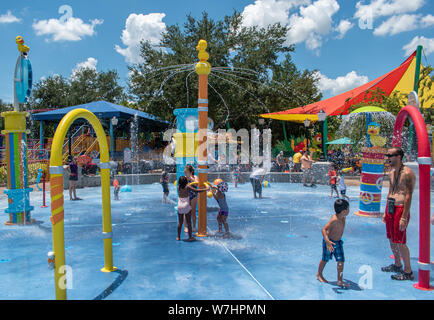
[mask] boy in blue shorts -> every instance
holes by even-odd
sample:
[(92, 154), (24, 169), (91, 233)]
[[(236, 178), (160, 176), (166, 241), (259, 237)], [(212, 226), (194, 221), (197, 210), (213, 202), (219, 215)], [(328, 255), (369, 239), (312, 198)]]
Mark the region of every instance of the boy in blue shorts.
[(225, 194), (228, 190), (228, 184), (221, 179), (216, 179), (215, 184), (217, 185), (216, 187), (212, 186), (214, 199), (216, 200), (219, 206), (219, 211), (217, 216), (218, 226), (219, 226), (218, 233), (222, 233), (222, 224), (226, 231), (222, 238), (227, 238), (230, 236), (228, 223), (227, 222), (227, 218), (229, 213), (229, 209), (227, 203)]
[(335, 213), (328, 222), (322, 229), (323, 241), (323, 249), (322, 258), (319, 264), (317, 277), (320, 282), (329, 283), (323, 276), (322, 272), (327, 262), (334, 256), (337, 262), (337, 276), (338, 278), (337, 285), (344, 288), (350, 287), (349, 285), (343, 282), (343, 272), (345, 257), (344, 259), (343, 241), (341, 240), (345, 226), (345, 219), (349, 212), (349, 202), (343, 199), (337, 199), (334, 204)]

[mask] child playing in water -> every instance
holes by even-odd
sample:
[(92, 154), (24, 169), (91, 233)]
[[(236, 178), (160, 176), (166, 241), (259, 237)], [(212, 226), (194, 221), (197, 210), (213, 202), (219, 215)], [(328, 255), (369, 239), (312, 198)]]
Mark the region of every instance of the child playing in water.
[(345, 219), (349, 212), (349, 202), (343, 199), (337, 199), (334, 204), (335, 213), (328, 222), (322, 229), (323, 241), (323, 248), (322, 259), (319, 264), (317, 275), (319, 282), (329, 283), (323, 276), (322, 272), (326, 264), (334, 255), (337, 262), (337, 272), (338, 278), (337, 285), (346, 288), (350, 286), (343, 282), (343, 270), (345, 258), (344, 259), (343, 242), (341, 239), (345, 226)]
[(226, 201), (226, 197), (224, 193), (228, 191), (228, 187), (227, 183), (220, 179), (217, 179), (217, 187), (212, 186), (213, 190), (213, 197), (217, 202), (219, 206), (219, 211), (217, 217), (218, 225), (219, 227), (218, 232), (221, 233), (222, 231), (222, 226), (223, 224), (226, 231), (222, 238), (226, 238), (230, 236), (229, 229), (228, 225), (226, 221), (229, 213), (229, 209)]
[(119, 196), (120, 186), (118, 181), (115, 177), (113, 183), (114, 188), (114, 192), (115, 200), (119, 200)]
[(169, 187), (168, 189), (169, 179), (168, 173), (165, 168), (164, 170), (163, 168), (162, 176), (161, 174), (160, 182), (163, 188), (163, 203), (167, 203), (169, 201), (167, 200), (169, 193)]
[(348, 196), (346, 194), (346, 188), (344, 176), (344, 173), (341, 171), (338, 177), (338, 186), (340, 193), (342, 197), (349, 201), (350, 200)]
[(337, 198), (339, 198), (339, 196), (336, 184), (337, 182), (337, 175), (333, 164), (330, 164), (328, 175), (329, 175), (330, 179), (331, 192), (330, 197), (334, 196), (333, 195), (333, 190), (336, 191)]
[(191, 219), (192, 206), (190, 205), (189, 192), (200, 192), (207, 191), (209, 188), (200, 189), (194, 188), (189, 184), (187, 179), (185, 176), (181, 176), (178, 180), (178, 197), (179, 195), (178, 204), (178, 217), (179, 221), (177, 230), (178, 236), (176, 240), (180, 241), (180, 236), (183, 223), (185, 218), (188, 226), (188, 233), (189, 237), (187, 241), (192, 241), (197, 240), (192, 236)]
[(241, 174), (239, 166), (237, 165), (234, 170), (233, 172), (234, 182), (234, 187), (237, 188), (237, 186), (240, 181), (240, 174)]
[[(192, 209), (191, 216), (192, 214), (192, 225), (193, 229), (192, 232), (196, 232), (196, 209), (198, 200), (197, 193), (198, 192), (191, 191), (190, 189), (189, 194), (190, 205)], [(184, 171), (185, 176), (187, 179), (188, 183), (193, 183), (193, 182), (197, 183), (199, 182), (198, 178), (195, 174), (194, 168), (193, 166), (189, 164), (189, 165), (185, 166)], [(188, 228), (184, 228), (184, 232), (188, 232)], [(197, 188), (196, 184), (193, 188)], [(186, 224), (186, 221), (183, 222)]]

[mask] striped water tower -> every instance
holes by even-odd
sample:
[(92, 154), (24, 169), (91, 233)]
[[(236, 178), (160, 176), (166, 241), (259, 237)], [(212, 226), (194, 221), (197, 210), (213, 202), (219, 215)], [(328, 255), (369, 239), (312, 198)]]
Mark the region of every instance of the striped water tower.
[(30, 131), (26, 129), (26, 118), (30, 114), (26, 112), (12, 111), (2, 112), (0, 116), (4, 117), (5, 129), (1, 133), (5, 135), (6, 145), (7, 179), (7, 189), (3, 191), (8, 197), (8, 208), (4, 210), (9, 216), (9, 221), (5, 222), (6, 225), (25, 224), (35, 222), (31, 219), (30, 212), (34, 209), (30, 204), (30, 193), (33, 189), (28, 187), (27, 143), (27, 135)]
[(176, 117), (177, 127), (177, 131), (174, 135), (175, 141), (175, 154), (177, 170), (177, 180), (184, 175), (184, 169), (186, 165), (191, 164), (195, 169), (195, 173), (197, 170), (197, 146), (196, 135), (198, 131), (198, 108), (180, 108), (174, 110), (174, 114)]
[(33, 75), (32, 67), (28, 55), (29, 47), (24, 45), (24, 39), (20, 36), (16, 36), (16, 42), (20, 53), (15, 66), (14, 77), (14, 111), (10, 111), (2, 112), (1, 115), (4, 119), (4, 129), (1, 133), (5, 135), (7, 171), (7, 189), (3, 191), (8, 197), (8, 208), (4, 210), (9, 216), (9, 221), (5, 222), (6, 225), (18, 225), (32, 223), (36, 221), (30, 217), (30, 212), (34, 209), (30, 204), (30, 193), (33, 189), (28, 187), (27, 143), (27, 134), (31, 133), (26, 128), (26, 118), (29, 117), (29, 113), (20, 111), (20, 104), (26, 103), (31, 94)]
[(378, 217), (382, 214), (380, 210), (381, 204), (381, 195), (382, 189), (384, 164), (385, 160), (384, 155), (386, 153), (387, 149), (380, 147), (371, 147), (369, 148), (365, 147), (361, 149), (363, 154), (362, 159), (362, 167), (359, 202), (359, 211), (355, 212), (356, 215), (370, 217)]

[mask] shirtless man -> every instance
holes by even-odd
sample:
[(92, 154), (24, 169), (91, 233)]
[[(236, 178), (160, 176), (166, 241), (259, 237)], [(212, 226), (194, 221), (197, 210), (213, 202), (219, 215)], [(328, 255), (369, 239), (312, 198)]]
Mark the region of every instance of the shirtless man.
[[(416, 180), (414, 172), (410, 168), (403, 166), (403, 159), (404, 153), (402, 149), (398, 147), (393, 147), (388, 150), (386, 156), (391, 168), (389, 173), (390, 185), (385, 215), (381, 218), (386, 225), (387, 238), (389, 239), (391, 249), (394, 255), (395, 263), (382, 268), (382, 272), (395, 272), (398, 273), (390, 277), (395, 280), (413, 280), (414, 278), (410, 263), (410, 254), (409, 249), (406, 244), (406, 231), (410, 217), (410, 211), (412, 196)], [(404, 259), (404, 270), (402, 270), (401, 257)]]
[(309, 177), (310, 185), (311, 187), (315, 185), (312, 182), (312, 171), (311, 166), (312, 168), (312, 162), (313, 162), (310, 155), (309, 155), (307, 150), (305, 151), (304, 151), (303, 155), (300, 160), (301, 162), (301, 166), (303, 173), (303, 186), (307, 186), (306, 183), (307, 177)]
[(341, 239), (344, 231), (346, 217), (349, 212), (349, 202), (343, 199), (337, 199), (334, 204), (335, 213), (328, 222), (322, 229), (323, 241), (323, 249), (322, 258), (319, 264), (317, 275), (317, 279), (321, 282), (327, 283), (328, 282), (324, 277), (322, 273), (327, 262), (334, 256), (337, 262), (337, 276), (338, 278), (337, 285), (341, 287), (348, 288), (348, 284), (343, 282), (343, 272), (345, 257), (344, 259), (343, 242)]

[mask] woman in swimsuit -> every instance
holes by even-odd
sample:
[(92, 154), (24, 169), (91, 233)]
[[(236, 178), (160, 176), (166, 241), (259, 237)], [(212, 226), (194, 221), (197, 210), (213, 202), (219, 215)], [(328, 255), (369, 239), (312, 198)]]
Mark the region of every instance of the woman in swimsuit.
[(176, 240), (180, 240), (180, 236), (182, 225), (185, 219), (188, 226), (188, 231), (189, 237), (187, 241), (193, 241), (196, 239), (192, 235), (191, 220), (191, 216), (192, 208), (190, 204), (189, 193), (190, 191), (195, 192), (200, 192), (207, 191), (207, 188), (199, 189), (195, 188), (189, 184), (187, 179), (185, 176), (181, 176), (178, 181), (178, 214), (179, 221), (177, 230), (178, 234)]
[[(192, 214), (192, 222), (193, 232), (196, 232), (196, 209), (198, 200), (197, 196), (197, 192), (193, 191), (194, 190), (189, 190), (188, 194), (189, 194), (190, 205), (192, 209), (191, 216)], [(184, 170), (185, 176), (187, 179), (189, 184), (190, 183), (194, 182), (198, 183), (199, 182), (198, 177), (194, 175), (194, 167), (191, 165), (187, 165)], [(188, 232), (187, 228), (184, 228), (184, 232)], [(193, 188), (197, 188), (197, 186), (192, 186)]]

